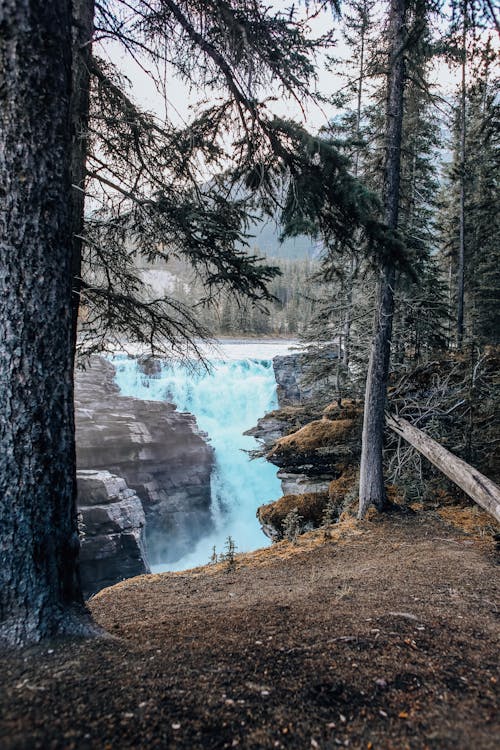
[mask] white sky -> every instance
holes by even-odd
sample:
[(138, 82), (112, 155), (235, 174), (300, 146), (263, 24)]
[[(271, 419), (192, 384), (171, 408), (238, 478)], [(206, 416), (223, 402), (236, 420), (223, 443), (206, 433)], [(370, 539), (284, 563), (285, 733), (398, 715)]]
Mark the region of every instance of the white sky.
[[(131, 96), (139, 104), (163, 120), (167, 111), (169, 120), (179, 125), (188, 123), (192, 116), (191, 108), (195, 106), (197, 101), (205, 96), (205, 91), (191, 91), (170, 73), (165, 75), (166, 85), (166, 97), (157, 89), (153, 80), (129, 56), (124, 54), (122, 48), (115, 42), (107, 41), (100, 46), (99, 53), (109, 58), (130, 80), (132, 84)], [(330, 11), (324, 11), (311, 22), (312, 35), (317, 36), (327, 33), (333, 26), (337, 28), (336, 45), (331, 52), (335, 57), (346, 58), (349, 53), (340, 33), (340, 22), (333, 19)], [(318, 56), (318, 88), (321, 93), (330, 95), (338, 91), (346, 83), (341, 63), (334, 74), (325, 69), (325, 54)], [(436, 90), (443, 97), (449, 97), (459, 84), (459, 71), (450, 69), (445, 63), (435, 64), (431, 76), (431, 82), (436, 85)], [(309, 130), (316, 131), (328, 122), (328, 118), (338, 113), (327, 107), (323, 109), (317, 105), (305, 103), (306, 123)], [(279, 115), (304, 121), (303, 111), (293, 99), (287, 99), (273, 104), (272, 109)], [(284, 9), (290, 6), (290, 0), (283, 2), (272, 0), (271, 5)], [(387, 2), (380, 2), (380, 17), (384, 15), (387, 6)], [(499, 39), (495, 39), (497, 47)], [(442, 105), (446, 111), (446, 104)]]
[[(132, 97), (142, 106), (163, 119), (167, 107), (169, 120), (179, 124), (188, 122), (191, 118), (190, 108), (196, 105), (197, 100), (205, 97), (205, 91), (191, 91), (173, 75), (165, 76), (167, 82), (166, 91), (167, 101), (157, 88), (153, 80), (126, 54), (117, 42), (107, 41), (104, 45), (99, 45), (99, 53), (103, 54), (115, 64), (132, 82)], [(323, 93), (332, 93), (342, 86), (344, 81), (340, 75), (334, 75), (324, 69), (324, 55), (318, 64), (318, 89)], [(274, 103), (273, 110), (280, 115), (303, 120), (303, 116), (300, 106), (292, 99)], [(307, 106), (307, 122), (310, 129), (315, 130), (328, 122), (327, 114), (317, 106)], [(334, 22), (330, 12), (324, 12), (311, 23), (312, 35), (318, 36), (328, 32)], [(340, 45), (334, 50), (335, 54), (347, 54), (344, 45)], [(284, 3), (272, 2), (275, 7), (290, 7), (288, 0)]]

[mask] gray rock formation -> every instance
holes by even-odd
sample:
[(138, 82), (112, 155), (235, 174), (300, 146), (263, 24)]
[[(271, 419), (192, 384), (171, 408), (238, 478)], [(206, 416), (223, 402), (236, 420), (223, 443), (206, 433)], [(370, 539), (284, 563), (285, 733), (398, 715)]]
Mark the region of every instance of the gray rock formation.
[(77, 475), (79, 512), (79, 526), (81, 542), (80, 559), (80, 572), (83, 590), (86, 597), (104, 588), (126, 578), (150, 572), (145, 548), (144, 529), (146, 520), (141, 501), (135, 492), (128, 487), (123, 479), (105, 471), (79, 471)]
[(199, 432), (194, 415), (178, 412), (173, 404), (122, 397), (114, 381), (114, 366), (103, 358), (93, 357), (87, 369), (77, 372), (75, 393), (77, 464), (79, 469), (104, 469), (124, 479), (128, 487), (135, 491), (142, 502), (146, 517), (146, 543), (151, 563), (174, 560), (183, 555), (212, 524), (210, 509), (210, 478), (213, 465), (213, 450), (206, 442), (204, 433)]
[[(308, 368), (307, 359), (303, 353), (297, 352), (292, 354), (281, 356), (277, 356), (273, 358), (273, 365), (277, 386), (277, 393), (279, 406), (282, 407), (301, 404), (305, 403), (318, 396), (324, 391), (327, 381), (308, 383), (304, 382)], [(335, 360), (337, 355), (333, 351), (330, 358)]]
[[(327, 492), (331, 480), (341, 474), (346, 466), (358, 457), (360, 445), (360, 408), (349, 400), (346, 408), (339, 408), (333, 404), (324, 408), (324, 388), (303, 385), (303, 381), (308, 362), (300, 352), (291, 355), (274, 357), (273, 362), (280, 408), (262, 417), (255, 426), (246, 433), (255, 437), (261, 444), (261, 449), (253, 454), (264, 456), (279, 468), (278, 477), (281, 481), (284, 496), (318, 494)], [(283, 440), (293, 435), (293, 439)]]
[(310, 390), (302, 385), (303, 370), (302, 367), (303, 356), (299, 353), (294, 353), (289, 355), (273, 357), (273, 365), (277, 386), (278, 403), (280, 407), (293, 404), (298, 404), (308, 399)]
[(324, 476), (314, 477), (304, 474), (297, 474), (282, 470), (278, 470), (277, 475), (281, 482), (283, 495), (298, 495), (310, 493), (318, 493), (327, 492), (331, 479), (331, 474)]
[(257, 425), (244, 432), (244, 434), (254, 437), (259, 441), (263, 450), (259, 453), (264, 456), (267, 451), (272, 447), (277, 440), (289, 431), (288, 423), (285, 419), (278, 416), (279, 412), (271, 412), (258, 420)]

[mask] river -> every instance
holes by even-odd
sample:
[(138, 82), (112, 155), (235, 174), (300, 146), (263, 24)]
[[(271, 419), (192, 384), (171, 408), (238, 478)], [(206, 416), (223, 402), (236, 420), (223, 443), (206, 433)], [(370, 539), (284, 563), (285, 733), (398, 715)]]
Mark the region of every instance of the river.
[(295, 342), (279, 340), (243, 340), (233, 339), (219, 342), (217, 348), (207, 355), (210, 363), (209, 371), (202, 368), (193, 369), (172, 361), (162, 361), (161, 372), (150, 378), (138, 368), (136, 359), (121, 355), (113, 356), (112, 361), (116, 368), (116, 381), (123, 395), (141, 399), (167, 401), (176, 404), (178, 410), (195, 414), (200, 429), (206, 432), (215, 452), (215, 466), (211, 480), (211, 511), (214, 524), (213, 530), (198, 541), (189, 553), (177, 561), (154, 565), (154, 572), (182, 570), (209, 562), (214, 546), (218, 554), (223, 554), (228, 537), (232, 538), (238, 551), (249, 551), (269, 544), (261, 530), (255, 515), (257, 506), (276, 499), (281, 495), (281, 485), (276, 476), (276, 468), (262, 459), (250, 460), (246, 452), (257, 446), (256, 440), (242, 434), (254, 425), (261, 416), (277, 407), (276, 390), (272, 360), (275, 355), (289, 353)]

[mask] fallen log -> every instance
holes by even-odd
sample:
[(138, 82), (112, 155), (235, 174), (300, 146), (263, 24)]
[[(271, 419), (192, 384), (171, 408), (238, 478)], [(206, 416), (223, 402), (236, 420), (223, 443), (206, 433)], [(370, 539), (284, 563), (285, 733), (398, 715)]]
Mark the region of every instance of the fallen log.
[(404, 419), (394, 415), (386, 414), (386, 425), (411, 445), (484, 509), (500, 521), (500, 488), (492, 481), (461, 459), (456, 456), (430, 437)]

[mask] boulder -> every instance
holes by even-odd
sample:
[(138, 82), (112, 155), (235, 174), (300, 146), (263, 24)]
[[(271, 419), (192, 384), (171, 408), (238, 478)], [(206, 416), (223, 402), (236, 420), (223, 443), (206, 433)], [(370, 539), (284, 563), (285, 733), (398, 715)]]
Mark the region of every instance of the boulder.
[(129, 488), (123, 478), (114, 475), (107, 471), (77, 471), (78, 497), (78, 515), (81, 544), (80, 557), (80, 573), (83, 591), (87, 597), (104, 588), (126, 578), (150, 572), (145, 548), (144, 531), (146, 520), (141, 501), (135, 492)]
[(196, 542), (212, 525), (211, 510), (211, 476), (214, 458), (213, 448), (206, 442), (206, 435), (199, 430), (194, 415), (177, 411), (175, 406), (166, 402), (148, 401), (121, 396), (118, 388), (114, 381), (115, 369), (110, 362), (100, 357), (93, 357), (84, 371), (77, 371), (75, 394), (77, 463), (79, 470), (106, 470), (123, 479), (141, 500), (146, 517), (146, 543), (151, 563), (166, 562), (177, 559), (190, 550)]

